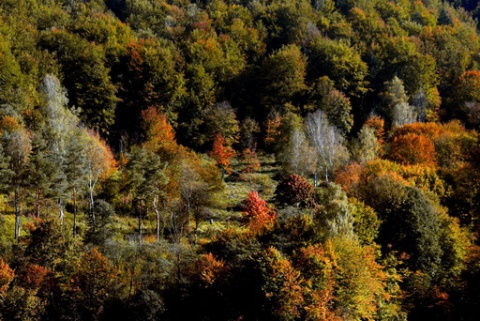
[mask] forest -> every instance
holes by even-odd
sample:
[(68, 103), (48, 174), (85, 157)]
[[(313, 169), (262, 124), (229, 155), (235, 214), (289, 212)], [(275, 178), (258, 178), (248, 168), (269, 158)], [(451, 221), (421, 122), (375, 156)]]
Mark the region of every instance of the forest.
[(468, 0), (0, 0), (0, 321), (31, 321), (190, 320), (215, 321), (336, 321), (477, 320), (480, 306), (480, 38), (480, 3)]

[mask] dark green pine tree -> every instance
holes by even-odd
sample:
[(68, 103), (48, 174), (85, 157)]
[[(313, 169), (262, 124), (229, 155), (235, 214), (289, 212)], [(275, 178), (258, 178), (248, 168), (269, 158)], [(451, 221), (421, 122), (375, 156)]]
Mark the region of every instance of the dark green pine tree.
[(35, 216), (40, 218), (42, 207), (47, 201), (47, 196), (53, 184), (53, 178), (57, 169), (55, 165), (49, 162), (47, 143), (43, 136), (38, 134), (33, 136), (32, 145), (32, 155), (29, 168), (29, 173), (30, 189), (33, 200)]
[(9, 188), (13, 193), (12, 200), (15, 213), (15, 230), (14, 235), (16, 240), (18, 240), (20, 236), (21, 222), (21, 205), (25, 191), (28, 187), (28, 165), (30, 160), (31, 146), (30, 136), (25, 128), (21, 127), (11, 131), (4, 131), (0, 138), (4, 146), (4, 150), (9, 159), (9, 168), (12, 174), (10, 177)]
[(63, 206), (63, 201), (66, 197), (67, 179), (64, 169), (65, 165), (65, 159), (61, 151), (55, 149), (50, 146), (51, 142), (43, 135), (38, 134), (33, 137), (32, 144), (32, 154), (29, 166), (29, 174), (30, 190), (33, 195), (35, 207), (35, 213), (38, 218), (41, 213), (41, 207), (47, 203), (55, 203), (58, 207), (58, 211), (60, 222), (63, 222), (64, 215)]

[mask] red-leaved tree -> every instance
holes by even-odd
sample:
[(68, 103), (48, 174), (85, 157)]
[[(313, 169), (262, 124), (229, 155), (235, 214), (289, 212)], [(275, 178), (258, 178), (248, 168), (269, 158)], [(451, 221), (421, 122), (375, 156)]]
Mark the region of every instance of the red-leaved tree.
[(267, 202), (260, 197), (257, 191), (251, 191), (248, 195), (245, 201), (245, 210), (243, 213), (249, 220), (249, 227), (252, 232), (258, 233), (265, 229), (269, 229), (273, 227), (273, 223), (277, 214), (268, 206)]
[(221, 168), (222, 174), (229, 171), (230, 160), (237, 154), (233, 149), (233, 148), (227, 145), (223, 136), (221, 133), (218, 133), (215, 138), (210, 156), (216, 160), (217, 166)]
[(313, 185), (311, 184), (302, 177), (296, 174), (292, 174), (282, 179), (278, 185), (275, 192), (277, 200), (280, 204), (285, 205), (306, 206), (313, 205), (313, 201), (314, 189)]

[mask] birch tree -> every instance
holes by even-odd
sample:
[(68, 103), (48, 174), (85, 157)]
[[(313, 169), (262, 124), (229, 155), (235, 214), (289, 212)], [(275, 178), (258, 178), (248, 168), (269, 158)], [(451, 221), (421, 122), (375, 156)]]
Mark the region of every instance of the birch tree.
[(329, 182), (329, 178), (331, 173), (335, 167), (347, 161), (349, 156), (348, 151), (344, 145), (344, 138), (340, 133), (338, 129), (330, 124), (326, 115), (323, 111), (319, 110), (307, 115), (305, 125), (307, 136), (316, 152), (318, 159), (318, 169), (322, 171), (326, 182)]
[[(68, 101), (65, 91), (57, 77), (53, 75), (46, 75), (42, 81), (41, 90), (45, 97), (45, 103), (40, 109), (44, 122), (36, 134), (36, 147), (33, 164), (35, 168), (34, 173), (40, 178), (32, 183), (39, 185), (43, 179), (44, 187), (38, 186), (37, 191), (43, 189), (44, 196), (53, 198), (57, 204), (60, 222), (64, 220), (64, 201), (70, 189), (74, 204), (74, 230), (76, 230), (76, 202), (77, 186), (80, 180), (85, 178), (84, 172), (77, 170), (83, 157), (84, 148), (76, 148), (85, 142), (82, 133), (83, 129), (79, 125), (80, 121), (73, 111), (68, 108)], [(36, 193), (38, 200), (39, 192)], [(77, 167), (72, 170), (72, 166)]]

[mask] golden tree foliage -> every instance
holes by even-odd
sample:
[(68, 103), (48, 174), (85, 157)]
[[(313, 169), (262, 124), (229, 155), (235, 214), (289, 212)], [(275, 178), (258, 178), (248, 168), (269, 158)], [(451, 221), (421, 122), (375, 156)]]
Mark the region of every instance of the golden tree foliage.
[(219, 273), (225, 268), (225, 261), (221, 260), (217, 260), (212, 253), (208, 253), (201, 256), (198, 263), (198, 267), (200, 272), (200, 277), (202, 281), (208, 284), (206, 285), (211, 285), (215, 282), (218, 277)]
[(302, 274), (305, 278), (304, 285), (305, 312), (306, 320), (317, 321), (321, 320), (332, 321), (338, 321), (342, 320), (335, 310), (335, 287), (336, 283), (335, 279), (334, 270), (337, 266), (337, 257), (330, 242), (324, 245), (311, 245), (300, 250), (300, 254), (298, 260), (298, 264), (301, 268)]
[(304, 303), (303, 294), (303, 290), (301, 285), (303, 281), (300, 272), (294, 268), (291, 262), (281, 254), (278, 250), (273, 247), (268, 247), (265, 254), (267, 266), (266, 284), (264, 289), (266, 298), (273, 304), (274, 314), (281, 320), (295, 320), (301, 316), (301, 307)]
[(105, 141), (105, 140), (100, 137), (98, 133), (90, 130), (88, 132), (88, 137), (89, 141), (86, 152), (88, 167), (93, 180), (100, 178), (100, 179), (104, 179), (112, 175), (117, 169), (118, 164), (114, 156), (112, 151)]
[(72, 277), (71, 284), (71, 289), (76, 295), (76, 299), (82, 310), (93, 318), (91, 320), (97, 320), (102, 312), (104, 307), (104, 303), (113, 292), (117, 283), (117, 277), (118, 271), (105, 256), (100, 253), (96, 247), (88, 252), (83, 254), (80, 259), (79, 265)]
[(172, 158), (177, 152), (179, 147), (175, 139), (175, 131), (168, 121), (166, 115), (159, 113), (155, 107), (151, 107), (142, 112), (142, 117), (145, 122), (147, 129), (147, 140), (144, 145), (149, 150), (159, 154), (163, 159), (168, 160)]
[(22, 128), (22, 127), (15, 118), (11, 116), (5, 115), (0, 120), (0, 133), (5, 130), (5, 131), (9, 132), (13, 132)]
[(301, 249), (298, 264), (305, 279), (304, 284), (306, 320), (341, 320), (352, 319), (375, 320), (379, 311), (381, 303), (390, 299), (386, 289), (386, 280), (387, 276), (380, 265), (376, 261), (375, 249), (368, 246), (361, 246), (356, 239), (345, 237), (336, 237), (329, 240), (323, 245), (312, 245)]
[[(406, 162), (405, 158), (421, 160), (424, 165), (431, 166), (436, 164), (441, 167), (454, 168), (458, 166), (463, 166), (464, 162), (468, 159), (470, 153), (476, 146), (478, 139), (478, 135), (474, 132), (466, 130), (464, 126), (458, 121), (452, 121), (446, 124), (432, 123), (415, 123), (396, 128), (391, 138), (393, 145), (392, 153), (395, 153), (395, 148), (402, 150), (392, 157), (398, 157)], [(414, 148), (418, 149), (408, 152), (408, 148)], [(427, 150), (417, 150), (423, 146)], [(428, 140), (433, 143), (433, 155), (432, 152), (432, 145)], [(406, 138), (399, 138), (408, 135), (410, 135)], [(405, 146), (401, 147), (404, 142)]]
[(0, 260), (0, 297), (8, 288), (10, 283), (13, 281), (15, 274), (14, 270), (10, 268), (10, 266), (5, 262), (1, 259)]

